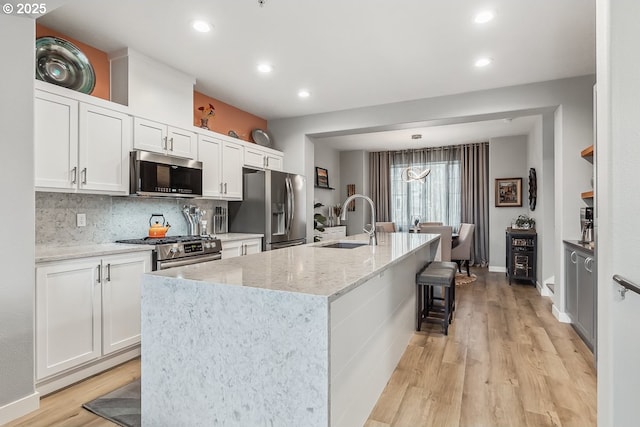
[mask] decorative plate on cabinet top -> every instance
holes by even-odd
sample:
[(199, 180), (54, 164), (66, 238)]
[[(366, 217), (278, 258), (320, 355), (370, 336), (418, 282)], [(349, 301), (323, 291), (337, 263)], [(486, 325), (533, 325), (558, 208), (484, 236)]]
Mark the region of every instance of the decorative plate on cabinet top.
[(252, 132), (252, 137), (255, 142), (259, 145), (267, 147), (270, 147), (272, 142), (271, 143), (271, 138), (267, 132), (263, 130), (259, 129), (254, 129)]
[(40, 80), (61, 86), (84, 93), (89, 94), (92, 92), (95, 86), (95, 75), (93, 67), (87, 57), (73, 44), (68, 41), (55, 37), (47, 36), (36, 39), (35, 51), (36, 63), (36, 78)]

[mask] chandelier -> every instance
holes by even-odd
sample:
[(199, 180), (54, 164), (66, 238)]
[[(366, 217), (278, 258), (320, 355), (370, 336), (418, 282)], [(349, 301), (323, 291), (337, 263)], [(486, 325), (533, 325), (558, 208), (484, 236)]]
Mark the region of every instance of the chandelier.
[(403, 169), (401, 173), (401, 178), (403, 182), (408, 182), (419, 181), (423, 183), (427, 182), (426, 181), (426, 177), (431, 173), (429, 167), (422, 171), (417, 171), (412, 167), (408, 167)]

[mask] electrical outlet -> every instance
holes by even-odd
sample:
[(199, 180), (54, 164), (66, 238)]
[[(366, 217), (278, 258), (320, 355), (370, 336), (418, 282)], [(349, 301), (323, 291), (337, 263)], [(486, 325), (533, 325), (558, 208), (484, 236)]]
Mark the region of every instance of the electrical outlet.
[(77, 227), (85, 227), (86, 225), (86, 214), (82, 213), (78, 213), (77, 216)]

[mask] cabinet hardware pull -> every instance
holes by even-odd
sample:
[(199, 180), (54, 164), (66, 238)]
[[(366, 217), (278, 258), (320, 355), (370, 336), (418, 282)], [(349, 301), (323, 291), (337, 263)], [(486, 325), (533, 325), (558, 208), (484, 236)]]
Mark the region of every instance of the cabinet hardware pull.
[(87, 167), (83, 168), (82, 173), (83, 178), (82, 179), (82, 184), (87, 184)]
[(223, 184), (221, 181), (220, 186), (220, 193), (222, 194), (224, 193)]
[(594, 272), (592, 270), (592, 266), (593, 258), (589, 257), (587, 257), (584, 262), (584, 269), (590, 273)]
[(269, 158), (267, 157), (265, 157), (266, 165), (266, 167), (269, 167)]
[(77, 182), (77, 167), (74, 166), (72, 170), (73, 177), (72, 180), (72, 184), (76, 184)]
[(102, 273), (101, 264), (98, 264), (97, 267), (97, 283), (101, 283), (102, 279)]
[(224, 194), (227, 194), (227, 184), (225, 181), (224, 186)]
[(163, 143), (164, 141), (163, 149), (166, 150), (168, 146), (167, 139), (166, 135), (164, 138), (163, 136)]
[(111, 265), (109, 262), (107, 265), (107, 279), (106, 279), (109, 283), (111, 280)]
[(571, 255), (570, 253), (570, 259), (572, 263), (576, 264), (577, 262), (577, 253), (575, 251), (572, 251)]
[(174, 138), (172, 137), (171, 136), (170, 141), (171, 145), (169, 146), (171, 147), (170, 150), (170, 151), (174, 151)]

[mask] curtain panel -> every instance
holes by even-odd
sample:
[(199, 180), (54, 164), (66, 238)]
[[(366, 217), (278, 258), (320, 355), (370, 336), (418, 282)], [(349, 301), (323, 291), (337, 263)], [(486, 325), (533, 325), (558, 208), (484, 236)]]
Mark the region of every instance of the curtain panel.
[(475, 224), (474, 239), (470, 263), (487, 267), (489, 256), (489, 143), (485, 143), (471, 144), (461, 146), (461, 175), (462, 179), (461, 188), (461, 222)]
[[(471, 263), (487, 266), (489, 257), (489, 185), (488, 142), (481, 143), (399, 151), (371, 152), (369, 156), (370, 162), (370, 181), (371, 195), (380, 221), (393, 221), (399, 231), (407, 231), (415, 219), (421, 222), (441, 222), (457, 229), (462, 222), (476, 224), (472, 252)], [(401, 177), (402, 171), (409, 166), (418, 174), (428, 167), (431, 171), (425, 181), (404, 182)]]
[[(460, 221), (460, 149), (454, 146), (404, 151), (391, 152), (391, 219), (400, 230), (407, 231), (414, 221), (425, 222), (441, 222), (458, 228)], [(402, 180), (402, 171), (408, 167), (413, 168), (416, 173), (420, 173), (428, 167), (431, 171), (424, 182), (418, 181), (406, 182)]]
[(391, 181), (390, 177), (391, 163), (390, 161), (391, 157), (389, 152), (369, 152), (369, 159), (370, 163), (369, 172), (369, 176), (371, 195), (376, 211), (377, 221), (387, 222), (391, 220), (390, 204), (391, 198)]

